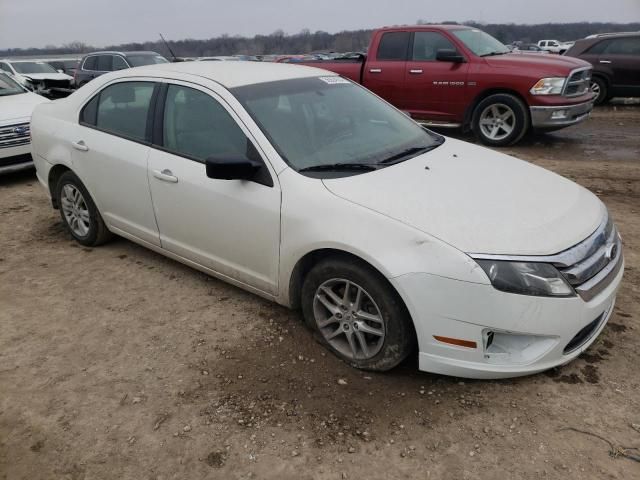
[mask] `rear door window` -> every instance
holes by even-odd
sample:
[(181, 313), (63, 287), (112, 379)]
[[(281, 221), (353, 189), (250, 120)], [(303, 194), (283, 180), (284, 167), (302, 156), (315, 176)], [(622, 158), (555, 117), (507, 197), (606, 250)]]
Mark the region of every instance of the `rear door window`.
[(113, 134), (137, 141), (145, 141), (147, 137), (147, 128), (150, 106), (155, 84), (151, 82), (124, 82), (111, 85), (105, 88), (89, 102), (84, 107), (80, 116), (80, 123)]
[(410, 32), (388, 32), (383, 34), (377, 52), (377, 60), (394, 61), (405, 61), (407, 58), (410, 36)]
[(623, 38), (611, 39), (608, 44), (604, 51), (605, 54), (630, 55), (636, 56), (640, 55), (640, 37), (635, 38), (633, 37)]

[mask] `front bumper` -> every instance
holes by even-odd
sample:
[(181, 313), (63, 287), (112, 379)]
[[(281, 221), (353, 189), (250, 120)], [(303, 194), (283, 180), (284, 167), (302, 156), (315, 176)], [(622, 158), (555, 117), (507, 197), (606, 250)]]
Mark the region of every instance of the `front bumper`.
[[(421, 273), (403, 275), (390, 280), (404, 300), (414, 321), (419, 347), (419, 370), (460, 377), (485, 379), (514, 377), (537, 373), (569, 362), (578, 356), (592, 344), (605, 326), (613, 310), (616, 293), (623, 275), (623, 266), (608, 285), (588, 302), (578, 296), (567, 298), (537, 297), (500, 292), (490, 285), (465, 282)], [(433, 335), (476, 342), (477, 348), (456, 346), (438, 341)], [(502, 349), (488, 346), (489, 335), (494, 335), (506, 348)]]
[(531, 122), (533, 129), (549, 129), (567, 127), (582, 122), (588, 118), (594, 106), (594, 99), (575, 105), (532, 106), (530, 108)]

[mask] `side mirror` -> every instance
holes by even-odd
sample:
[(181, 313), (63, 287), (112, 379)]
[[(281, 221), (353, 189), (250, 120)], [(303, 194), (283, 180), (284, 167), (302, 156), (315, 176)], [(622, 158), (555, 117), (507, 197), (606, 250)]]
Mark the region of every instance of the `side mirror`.
[(257, 174), (262, 167), (260, 162), (252, 160), (240, 155), (225, 155), (224, 157), (220, 156), (214, 156), (207, 158), (205, 162), (206, 166), (206, 173), (208, 178), (227, 180), (247, 180), (251, 181), (255, 179)]
[(457, 63), (465, 63), (465, 58), (455, 50), (451, 49), (439, 49), (436, 54), (436, 60), (441, 61)]

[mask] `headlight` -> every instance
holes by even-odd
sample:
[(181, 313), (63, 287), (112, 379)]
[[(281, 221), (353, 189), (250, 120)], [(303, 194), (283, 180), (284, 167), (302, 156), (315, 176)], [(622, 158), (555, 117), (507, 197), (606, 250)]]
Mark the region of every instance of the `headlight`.
[(490, 260), (482, 260), (478, 259), (477, 262), (488, 276), (494, 288), (507, 292), (527, 295), (567, 297), (576, 295), (574, 290), (555, 267), (549, 264), (541, 263), (517, 262)]
[(541, 78), (530, 90), (531, 95), (544, 95), (561, 94), (563, 89), (566, 78), (562, 77), (552, 77), (550, 78)]

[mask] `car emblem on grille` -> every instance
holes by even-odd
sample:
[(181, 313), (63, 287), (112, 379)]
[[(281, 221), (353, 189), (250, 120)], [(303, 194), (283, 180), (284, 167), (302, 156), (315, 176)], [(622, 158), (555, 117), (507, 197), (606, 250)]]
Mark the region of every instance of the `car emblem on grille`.
[(617, 249), (617, 245), (614, 243), (612, 243), (607, 246), (605, 253), (605, 258), (610, 261), (611, 260), (616, 257)]
[(21, 127), (16, 127), (13, 129), (13, 133), (14, 133), (17, 135), (23, 135), (29, 131), (29, 129), (28, 127), (20, 126)]

